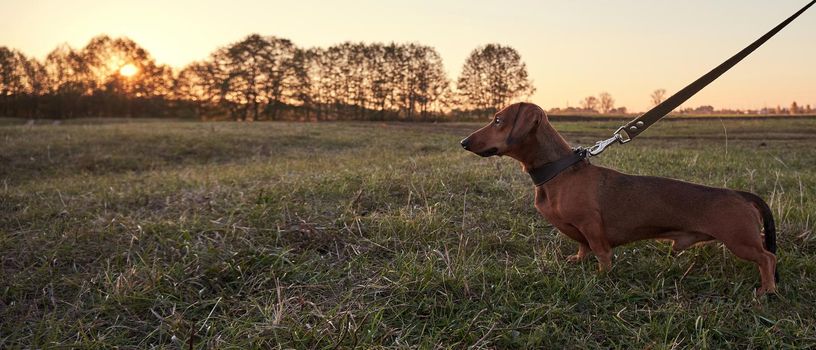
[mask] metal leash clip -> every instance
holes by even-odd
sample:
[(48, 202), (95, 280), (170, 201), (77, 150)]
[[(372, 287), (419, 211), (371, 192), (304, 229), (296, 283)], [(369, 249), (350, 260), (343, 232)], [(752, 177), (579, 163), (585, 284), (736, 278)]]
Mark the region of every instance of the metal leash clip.
[(624, 144), (632, 140), (628, 135), (624, 136), (622, 135), (627, 133), (624, 130), (624, 126), (622, 126), (616, 130), (612, 137), (605, 140), (598, 141), (595, 145), (586, 150), (589, 156), (596, 156), (602, 153), (606, 148), (615, 143)]

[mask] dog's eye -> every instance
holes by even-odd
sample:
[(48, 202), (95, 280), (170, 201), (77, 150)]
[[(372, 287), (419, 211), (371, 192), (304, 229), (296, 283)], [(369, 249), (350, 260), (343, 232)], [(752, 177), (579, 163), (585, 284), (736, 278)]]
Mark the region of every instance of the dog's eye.
[(498, 124), (497, 125), (501, 123), (501, 122), (500, 118), (496, 117), (494, 120), (494, 124)]

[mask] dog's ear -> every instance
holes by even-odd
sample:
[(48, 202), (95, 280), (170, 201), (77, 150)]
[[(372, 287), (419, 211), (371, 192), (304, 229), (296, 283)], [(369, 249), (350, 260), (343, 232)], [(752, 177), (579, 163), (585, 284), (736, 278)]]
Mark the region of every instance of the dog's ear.
[(513, 125), (507, 139), (507, 145), (512, 145), (520, 141), (536, 128), (537, 128), (545, 117), (542, 109), (536, 105), (522, 102), (517, 104), (516, 117)]

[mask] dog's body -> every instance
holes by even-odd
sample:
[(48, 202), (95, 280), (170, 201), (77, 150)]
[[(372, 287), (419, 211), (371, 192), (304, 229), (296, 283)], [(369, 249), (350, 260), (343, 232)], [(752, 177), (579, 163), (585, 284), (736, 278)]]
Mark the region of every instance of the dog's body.
[[(536, 188), (535, 207), (557, 229), (579, 243), (578, 253), (569, 257), (570, 262), (583, 259), (590, 250), (595, 254), (603, 271), (611, 268), (611, 249), (620, 245), (644, 239), (670, 239), (676, 252), (700, 242), (719, 240), (738, 257), (755, 262), (759, 268), (762, 282), (757, 294), (775, 291), (775, 236), (773, 218), (767, 204), (755, 194), (705, 186), (665, 178), (629, 175), (591, 164), (586, 160), (582, 160)], [(572, 149), (549, 123), (543, 109), (531, 104), (514, 104), (500, 111), (492, 122), (462, 141), (463, 147), (482, 156), (507, 155), (521, 162), (525, 170), (537, 168), (571, 155)]]

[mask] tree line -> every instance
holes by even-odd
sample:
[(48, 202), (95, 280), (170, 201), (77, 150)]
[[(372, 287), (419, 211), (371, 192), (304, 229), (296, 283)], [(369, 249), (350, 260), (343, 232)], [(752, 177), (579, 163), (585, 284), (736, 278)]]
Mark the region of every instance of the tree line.
[(170, 116), (251, 120), (427, 120), (492, 113), (514, 100), (530, 96), (535, 90), (519, 53), (511, 47), (489, 43), (472, 51), (455, 83), (447, 76), (441, 57), (434, 48), (416, 43), (344, 43), (325, 48), (302, 48), (283, 38), (253, 34), (238, 41), (217, 49), (204, 60), (194, 62), (179, 70), (157, 63), (147, 51), (129, 38), (95, 37), (81, 50), (61, 45), (40, 61), (11, 48), (0, 47), (0, 116), (31, 118), (123, 117), (155, 117)]

